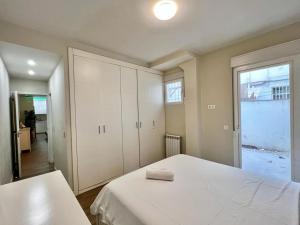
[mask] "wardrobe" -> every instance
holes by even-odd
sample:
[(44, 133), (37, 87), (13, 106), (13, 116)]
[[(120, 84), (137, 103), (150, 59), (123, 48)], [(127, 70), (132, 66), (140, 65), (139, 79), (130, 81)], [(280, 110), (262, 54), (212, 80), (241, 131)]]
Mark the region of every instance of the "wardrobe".
[(70, 48), (69, 53), (71, 118), (72, 138), (73, 178), (75, 194), (79, 194), (103, 184), (114, 178), (162, 159), (165, 157), (164, 137), (165, 132), (164, 91), (163, 80), (160, 72), (132, 64), (82, 51)]

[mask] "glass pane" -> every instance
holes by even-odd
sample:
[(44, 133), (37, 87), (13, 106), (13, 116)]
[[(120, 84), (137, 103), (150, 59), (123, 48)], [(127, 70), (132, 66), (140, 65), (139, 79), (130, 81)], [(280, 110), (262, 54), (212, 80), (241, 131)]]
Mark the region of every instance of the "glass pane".
[(240, 161), (242, 169), (255, 173), (277, 178), (290, 180), (291, 176), (291, 158), (290, 107), (290, 68), (289, 64), (283, 64), (281, 65), (275, 65), (267, 67), (254, 69), (250, 71), (244, 71), (239, 73), (240, 80), (237, 98), (239, 98), (237, 104), (240, 118), (236, 118), (240, 126), (240, 134), (239, 139), (241, 146), (240, 152), (241, 160)]
[(181, 102), (182, 100), (182, 82), (180, 81), (175, 81), (166, 84), (166, 99), (168, 103), (172, 103)]
[(35, 114), (47, 114), (47, 98), (42, 96), (34, 96), (33, 98), (33, 102), (34, 106)]

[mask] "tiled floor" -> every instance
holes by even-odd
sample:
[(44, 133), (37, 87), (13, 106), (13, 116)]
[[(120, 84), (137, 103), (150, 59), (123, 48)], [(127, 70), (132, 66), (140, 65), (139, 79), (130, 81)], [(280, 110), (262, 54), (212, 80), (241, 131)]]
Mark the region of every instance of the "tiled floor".
[(247, 171), (265, 176), (282, 179), (289, 180), (291, 179), (291, 169), (290, 165), (291, 165), (290, 153), (286, 152), (281, 152), (261, 150), (254, 149), (242, 148), (242, 168)]
[(37, 134), (37, 139), (32, 145), (32, 150), (31, 152), (27, 151), (23, 151), (21, 157), (22, 179), (42, 174), (49, 172), (54, 171), (54, 165), (49, 163), (48, 160), (48, 145), (45, 134)]

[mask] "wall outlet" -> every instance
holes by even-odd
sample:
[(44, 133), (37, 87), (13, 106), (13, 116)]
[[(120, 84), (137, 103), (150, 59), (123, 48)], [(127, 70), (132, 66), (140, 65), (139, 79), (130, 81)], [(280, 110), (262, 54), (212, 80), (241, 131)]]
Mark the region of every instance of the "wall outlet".
[(216, 109), (216, 105), (208, 105), (208, 109), (211, 110), (212, 110)]

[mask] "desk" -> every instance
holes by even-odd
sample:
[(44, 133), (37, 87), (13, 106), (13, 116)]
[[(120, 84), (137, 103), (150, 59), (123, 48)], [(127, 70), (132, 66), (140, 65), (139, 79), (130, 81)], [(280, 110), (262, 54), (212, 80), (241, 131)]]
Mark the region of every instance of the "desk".
[(89, 221), (63, 176), (60, 171), (54, 171), (56, 172), (49, 173), (31, 178), (0, 186), (0, 224), (7, 225), (39, 225), (43, 224), (52, 225), (91, 225)]

